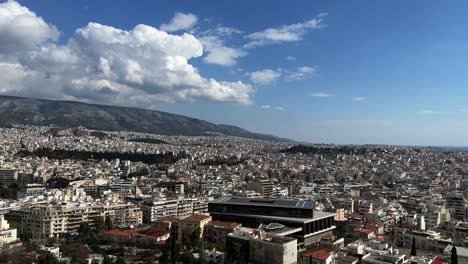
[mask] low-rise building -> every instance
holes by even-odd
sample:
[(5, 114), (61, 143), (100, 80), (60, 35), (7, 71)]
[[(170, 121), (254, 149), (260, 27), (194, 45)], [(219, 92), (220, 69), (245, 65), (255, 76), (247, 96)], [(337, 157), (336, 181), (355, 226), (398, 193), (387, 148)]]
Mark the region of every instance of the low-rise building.
[(264, 231), (248, 228), (241, 227), (234, 230), (234, 232), (229, 234), (226, 239), (226, 259), (229, 261), (237, 261), (241, 263), (277, 264), (292, 264), (297, 263), (297, 240), (293, 238), (280, 236), (267, 237)]
[(3, 215), (0, 215), (0, 247), (3, 247), (3, 245), (13, 242), (18, 240), (17, 235), (17, 229), (13, 228), (10, 228), (9, 222), (5, 220)]
[(200, 238), (202, 238), (204, 231), (205, 226), (212, 220), (212, 217), (208, 215), (203, 215), (195, 214), (179, 220), (178, 223), (178, 240), (182, 240), (184, 233), (190, 233), (190, 234), (196, 231), (201, 233), (200, 234)]
[(241, 224), (233, 222), (213, 221), (211, 221), (205, 226), (203, 235), (206, 240), (213, 243), (218, 243), (225, 244), (227, 235), (232, 232), (237, 228), (241, 226)]
[(167, 217), (162, 217), (153, 222), (152, 223), (151, 225), (153, 229), (159, 231), (163, 231), (170, 232), (173, 227), (177, 229), (177, 224), (179, 220), (180, 219), (176, 217), (166, 216)]
[(322, 247), (318, 247), (311, 250), (307, 251), (302, 254), (302, 262), (305, 264), (329, 264), (332, 262), (333, 256), (333, 250), (329, 248)]

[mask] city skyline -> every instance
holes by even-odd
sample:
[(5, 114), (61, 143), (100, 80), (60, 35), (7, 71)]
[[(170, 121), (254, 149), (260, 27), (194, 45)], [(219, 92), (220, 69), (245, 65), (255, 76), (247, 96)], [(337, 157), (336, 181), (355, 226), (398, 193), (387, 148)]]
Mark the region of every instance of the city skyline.
[(468, 130), (466, 95), (466, 38), (463, 33), (468, 19), (463, 13), (466, 3), (457, 0), (448, 5), (440, 2), (404, 1), (380, 2), (367, 1), (358, 7), (352, 3), (296, 1), (292, 3), (239, 1), (235, 3), (209, 1), (195, 4), (178, 1), (156, 3), (122, 2), (113, 5), (103, 2), (75, 1), (71, 3), (58, 1), (9, 1), (0, 3), (0, 66), (3, 74), (0, 78), (0, 94), (127, 106), (159, 110), (191, 116), (212, 122), (236, 125), (253, 131), (315, 143), (376, 144), (451, 146), (468, 146), (468, 140), (464, 136)]

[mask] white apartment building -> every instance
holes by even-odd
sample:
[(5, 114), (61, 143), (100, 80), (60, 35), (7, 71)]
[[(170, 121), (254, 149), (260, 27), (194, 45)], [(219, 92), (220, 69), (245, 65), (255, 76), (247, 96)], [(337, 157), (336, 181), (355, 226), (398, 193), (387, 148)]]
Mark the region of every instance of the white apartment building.
[(193, 214), (202, 214), (208, 212), (208, 200), (201, 198), (183, 198), (185, 199), (164, 200), (148, 202), (141, 203), (141, 209), (143, 213), (143, 218), (144, 222), (149, 223), (155, 221), (160, 218), (166, 216), (176, 217), (183, 218), (189, 216)]
[(3, 215), (0, 215), (0, 247), (4, 245), (5, 244), (7, 244), (17, 240), (17, 229), (10, 228), (9, 223), (5, 220)]
[(143, 224), (143, 214), (139, 206), (132, 204), (110, 204), (104, 206), (104, 213), (105, 217), (109, 217), (113, 222), (114, 226), (123, 227), (127, 227), (132, 225)]
[(11, 212), (21, 223), (24, 229), (30, 234), (32, 238), (42, 239), (52, 237), (59, 237), (65, 234), (77, 234), (81, 223), (86, 222), (93, 226), (96, 219), (101, 218), (110, 217), (115, 226), (128, 226), (142, 223), (142, 213), (138, 206), (131, 204), (115, 204), (111, 205), (91, 204), (65, 203), (58, 205), (52, 205), (46, 204), (40, 205), (36, 205), (12, 211)]

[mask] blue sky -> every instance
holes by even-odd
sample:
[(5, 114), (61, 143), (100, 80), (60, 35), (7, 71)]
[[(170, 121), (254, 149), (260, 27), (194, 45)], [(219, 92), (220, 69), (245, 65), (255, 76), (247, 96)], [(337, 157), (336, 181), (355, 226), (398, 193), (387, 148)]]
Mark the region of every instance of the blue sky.
[[(33, 34), (22, 34), (7, 28), (17, 22), (0, 11), (0, 33), (8, 37), (0, 38), (0, 59), (7, 71), (19, 79), (0, 78), (0, 93), (26, 96), (134, 106), (157, 109), (204, 119), (213, 122), (237, 125), (250, 130), (316, 143), (389, 144), (420, 145), (468, 145), (468, 51), (466, 1), (305, 1), (111, 1), (42, 1), (4, 2), (2, 8), (18, 16), (17, 9), (26, 8)], [(150, 48), (138, 55), (134, 55), (135, 39), (124, 38), (119, 45), (105, 43), (112, 38), (118, 39), (125, 32), (151, 40), (154, 30), (176, 36), (189, 33), (194, 38), (176, 39), (172, 46), (163, 45)], [(101, 26), (89, 26), (89, 22), (112, 27), (106, 41)], [(186, 76), (186, 81), (165, 81), (172, 76)], [(57, 69), (57, 61), (71, 66), (65, 70)], [(12, 46), (26, 50), (20, 55), (10, 50)], [(155, 28), (148, 31), (134, 27), (140, 24)], [(34, 77), (34, 88), (24, 79)], [(92, 32), (98, 32), (100, 37), (92, 40)], [(89, 70), (89, 74), (76, 73), (80, 69)], [(52, 61), (40, 57), (59, 58)], [(37, 88), (37, 84), (52, 88)], [(53, 76), (67, 76), (66, 80)]]

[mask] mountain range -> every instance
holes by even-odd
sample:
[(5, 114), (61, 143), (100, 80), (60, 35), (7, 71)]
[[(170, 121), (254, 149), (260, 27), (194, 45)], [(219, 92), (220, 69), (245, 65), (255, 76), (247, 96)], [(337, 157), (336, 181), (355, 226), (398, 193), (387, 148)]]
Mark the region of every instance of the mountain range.
[(0, 96), (0, 126), (7, 126), (15, 124), (45, 126), (48, 125), (53, 125), (64, 128), (82, 126), (89, 129), (113, 131), (129, 131), (168, 135), (181, 135), (192, 136), (207, 135), (207, 133), (216, 133), (247, 138), (286, 142), (291, 140), (277, 137), (272, 135), (256, 133), (234, 126), (222, 124), (215, 124), (202, 120), (181, 115), (164, 112), (160, 111), (118, 106), (91, 104), (72, 101), (63, 101), (4, 96)]

